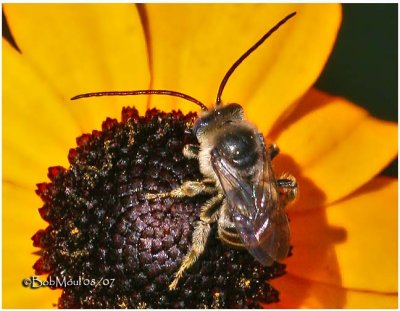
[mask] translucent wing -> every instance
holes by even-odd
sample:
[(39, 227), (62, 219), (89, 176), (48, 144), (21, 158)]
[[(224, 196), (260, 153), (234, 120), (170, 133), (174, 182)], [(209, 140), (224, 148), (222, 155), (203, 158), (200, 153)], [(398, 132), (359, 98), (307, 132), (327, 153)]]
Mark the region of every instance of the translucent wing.
[(225, 194), (226, 199), (229, 207), (230, 214), (243, 243), (254, 258), (264, 265), (270, 265), (274, 262), (286, 257), (289, 249), (289, 226), (287, 217), (283, 207), (280, 203), (270, 159), (266, 153), (264, 142), (261, 140), (262, 156), (252, 170), (241, 172), (233, 167), (214, 149), (211, 155), (211, 160), (214, 170), (217, 174)]

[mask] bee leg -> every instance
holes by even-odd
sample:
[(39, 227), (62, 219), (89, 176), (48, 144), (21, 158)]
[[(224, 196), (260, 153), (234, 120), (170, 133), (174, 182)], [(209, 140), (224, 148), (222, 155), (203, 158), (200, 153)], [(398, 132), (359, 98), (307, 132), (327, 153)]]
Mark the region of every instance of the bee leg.
[(214, 222), (218, 219), (219, 215), (219, 205), (222, 201), (224, 197), (222, 193), (220, 193), (209, 200), (208, 200), (202, 208), (200, 216), (200, 221), (196, 225), (192, 238), (192, 244), (189, 251), (184, 258), (180, 267), (176, 274), (174, 279), (169, 286), (169, 290), (173, 290), (176, 289), (178, 283), (184, 272), (192, 266), (196, 262), (198, 258), (204, 251), (208, 237), (210, 233), (210, 224)]
[(296, 198), (298, 190), (296, 179), (292, 176), (287, 174), (283, 174), (280, 179), (277, 180), (278, 192), (279, 190), (280, 195), (283, 199), (283, 201), (285, 204), (290, 202), (294, 200)]
[(271, 160), (279, 154), (279, 147), (275, 144), (271, 144), (266, 147), (267, 144), (265, 143), (263, 135), (260, 133), (258, 133), (259, 138), (262, 144), (263, 148), (267, 148), (267, 152), (270, 156)]
[(200, 215), (200, 219), (205, 222), (210, 223), (217, 221), (219, 215), (218, 211), (220, 207), (219, 203), (220, 204), (223, 200), (225, 196), (221, 193), (218, 193), (218, 194), (206, 202), (204, 206), (201, 208)]
[(199, 145), (189, 144), (188, 144), (184, 146), (183, 150), (183, 154), (186, 158), (193, 159), (198, 159), (198, 156), (200, 149)]
[(271, 160), (276, 157), (279, 153), (280, 152), (279, 148), (276, 144), (272, 144), (268, 146), (268, 153), (270, 154)]
[(147, 193), (145, 196), (146, 199), (149, 200), (157, 198), (170, 197), (180, 198), (185, 197), (191, 197), (195, 196), (199, 194), (204, 194), (211, 193), (215, 192), (215, 187), (206, 185), (211, 180), (206, 179), (200, 182), (194, 181), (187, 181), (177, 188), (169, 192), (155, 194)]
[(196, 225), (192, 238), (192, 244), (189, 251), (184, 258), (181, 265), (179, 269), (175, 275), (174, 279), (169, 286), (169, 290), (175, 290), (180, 279), (185, 271), (191, 267), (196, 261), (199, 256), (203, 253), (210, 231), (210, 224), (202, 221), (199, 221)]

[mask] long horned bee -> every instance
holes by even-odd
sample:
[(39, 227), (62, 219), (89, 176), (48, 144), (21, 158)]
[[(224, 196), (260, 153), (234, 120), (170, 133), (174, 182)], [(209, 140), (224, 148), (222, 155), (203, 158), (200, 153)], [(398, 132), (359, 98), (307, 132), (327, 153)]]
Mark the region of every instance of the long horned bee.
[(146, 90), (99, 92), (87, 93), (75, 96), (71, 100), (95, 96), (160, 95), (179, 97), (192, 102), (201, 107), (202, 113), (193, 126), (193, 133), (197, 138), (199, 145), (186, 145), (182, 153), (188, 158), (198, 159), (200, 171), (205, 178), (200, 181), (187, 181), (177, 188), (165, 193), (148, 193), (145, 197), (149, 200), (166, 197), (192, 197), (205, 193), (213, 196), (201, 207), (200, 216), (193, 233), (191, 246), (169, 286), (170, 291), (175, 289), (184, 272), (192, 266), (204, 251), (211, 229), (211, 225), (216, 223), (219, 238), (228, 245), (235, 248), (246, 248), (253, 257), (265, 267), (283, 259), (288, 255), (290, 244), (290, 229), (284, 206), (297, 196), (297, 184), (294, 177), (287, 174), (278, 179), (275, 176), (271, 161), (280, 152), (275, 144), (267, 145), (262, 135), (255, 126), (245, 119), (242, 106), (236, 103), (223, 105), (221, 99), (223, 91), (228, 80), (237, 67), (273, 33), (282, 25), (297, 13), (293, 12), (281, 20), (237, 60), (226, 73), (218, 89), (215, 106), (210, 109), (200, 101), (183, 93), (167, 90)]

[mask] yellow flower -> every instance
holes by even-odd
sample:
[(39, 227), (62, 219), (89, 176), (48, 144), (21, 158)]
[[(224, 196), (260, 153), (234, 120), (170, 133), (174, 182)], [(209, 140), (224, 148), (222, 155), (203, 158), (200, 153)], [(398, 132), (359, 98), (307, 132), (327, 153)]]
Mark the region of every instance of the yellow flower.
[[(42, 204), (34, 192), (36, 183), (46, 180), (47, 167), (57, 165), (68, 166), (67, 156), (69, 148), (75, 146), (75, 138), (100, 126), (105, 117), (119, 118), (121, 107), (131, 105), (132, 98), (111, 97), (70, 103), (69, 98), (80, 93), (96, 91), (160, 88), (184, 92), (209, 104), (213, 103), (217, 87), (227, 68), (270, 27), (287, 14), (297, 10), (298, 15), (284, 26), (239, 67), (229, 82), (223, 96), (224, 102), (237, 102), (243, 105), (247, 115), (269, 139), (277, 143), (282, 153), (274, 160), (277, 173), (289, 172), (297, 178), (300, 189), (299, 199), (288, 210), (291, 221), (293, 255), (286, 260), (288, 274), (271, 282), (280, 291), (280, 302), (271, 307), (362, 308), (397, 308), (397, 179), (375, 177), (397, 154), (397, 125), (372, 118), (367, 112), (342, 98), (330, 96), (311, 87), (320, 73), (332, 49), (341, 19), (341, 10), (339, 5), (248, 4), (244, 5), (212, 4), (169, 5), (89, 4), (6, 4), (4, 10), (12, 33), (21, 52), (17, 52), (7, 41), (3, 41), (3, 308), (45, 308), (54, 306), (60, 294), (59, 290), (31, 290), (23, 287), (20, 281), (33, 274), (32, 265), (37, 258), (30, 238), (37, 229), (47, 227), (36, 211)], [(142, 115), (149, 105), (166, 110), (181, 108), (184, 112), (194, 109), (193, 105), (174, 98), (154, 98), (138, 97), (133, 101)]]

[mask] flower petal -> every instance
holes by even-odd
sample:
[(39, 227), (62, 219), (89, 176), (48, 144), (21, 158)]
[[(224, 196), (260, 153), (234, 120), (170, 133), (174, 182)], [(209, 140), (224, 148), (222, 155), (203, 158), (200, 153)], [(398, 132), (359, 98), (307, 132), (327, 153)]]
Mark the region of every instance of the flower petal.
[(397, 155), (397, 124), (376, 119), (372, 117), (364, 110), (341, 98), (331, 96), (316, 90), (311, 90), (301, 100), (294, 111), (285, 119), (279, 122), (270, 134), (270, 139), (276, 142), (284, 155), (278, 156), (275, 163), (278, 171), (283, 170), (291, 173), (297, 178), (300, 189), (299, 200), (293, 205), (293, 209), (321, 206), (339, 199), (355, 190), (382, 170)]
[[(149, 75), (146, 45), (140, 19), (135, 6), (130, 4), (5, 4), (4, 10), (13, 35), (24, 56), (31, 62), (50, 84), (54, 85), (65, 101), (73, 96), (87, 92), (149, 88)], [(76, 103), (69, 103), (82, 128), (87, 131), (100, 127), (102, 121), (108, 116), (119, 117), (121, 109), (116, 103), (134, 104), (144, 110), (147, 101), (146, 97), (140, 97), (125, 99), (118, 97), (109, 97), (95, 100), (87, 100)]]
[[(3, 271), (3, 308), (50, 308), (56, 304), (60, 295), (60, 290), (50, 290), (47, 288), (31, 289), (22, 285), (23, 279), (29, 278), (34, 275), (32, 266), (39, 257), (31, 254), (37, 250), (32, 245), (31, 236), (40, 228), (45, 227), (45, 222), (40, 219), (37, 209), (41, 206), (40, 199), (35, 196), (34, 192), (7, 183), (3, 183)], [(42, 276), (40, 280), (46, 280)]]
[[(274, 25), (288, 14), (297, 11), (297, 15), (286, 24), (241, 65), (229, 81), (223, 96), (224, 102), (238, 102), (248, 106), (248, 113), (251, 119), (263, 122), (259, 124), (264, 130), (290, 104), (304, 93), (317, 78), (332, 48), (340, 21), (340, 5), (298, 4), (148, 4), (146, 7), (149, 19), (154, 70), (154, 87), (165, 88), (184, 92), (208, 104), (214, 103), (218, 87), (224, 75), (233, 63)], [(273, 107), (260, 121), (260, 107)], [(188, 106), (193, 110), (193, 105)]]
[(67, 165), (68, 148), (75, 146), (75, 137), (79, 135), (80, 130), (60, 96), (47, 86), (46, 81), (39, 77), (17, 52), (3, 39), (3, 179), (31, 189), (33, 185), (43, 180), (47, 173), (47, 167), (51, 165)]
[(385, 293), (397, 293), (397, 190), (398, 185), (397, 180), (381, 177), (377, 177), (349, 197), (326, 208), (314, 209), (307, 212), (297, 213), (290, 213), (292, 234), (293, 256), (287, 259), (287, 269), (292, 275), (326, 284), (357, 290)]
[(398, 300), (397, 293), (383, 293), (353, 290), (303, 279), (287, 273), (284, 277), (271, 281), (276, 288), (281, 288), (280, 297), (280, 301), (277, 303), (264, 305), (264, 307), (269, 308), (320, 308), (328, 309), (333, 308), (337, 309), (344, 308), (375, 308), (379, 309), (384, 308), (397, 308)]

